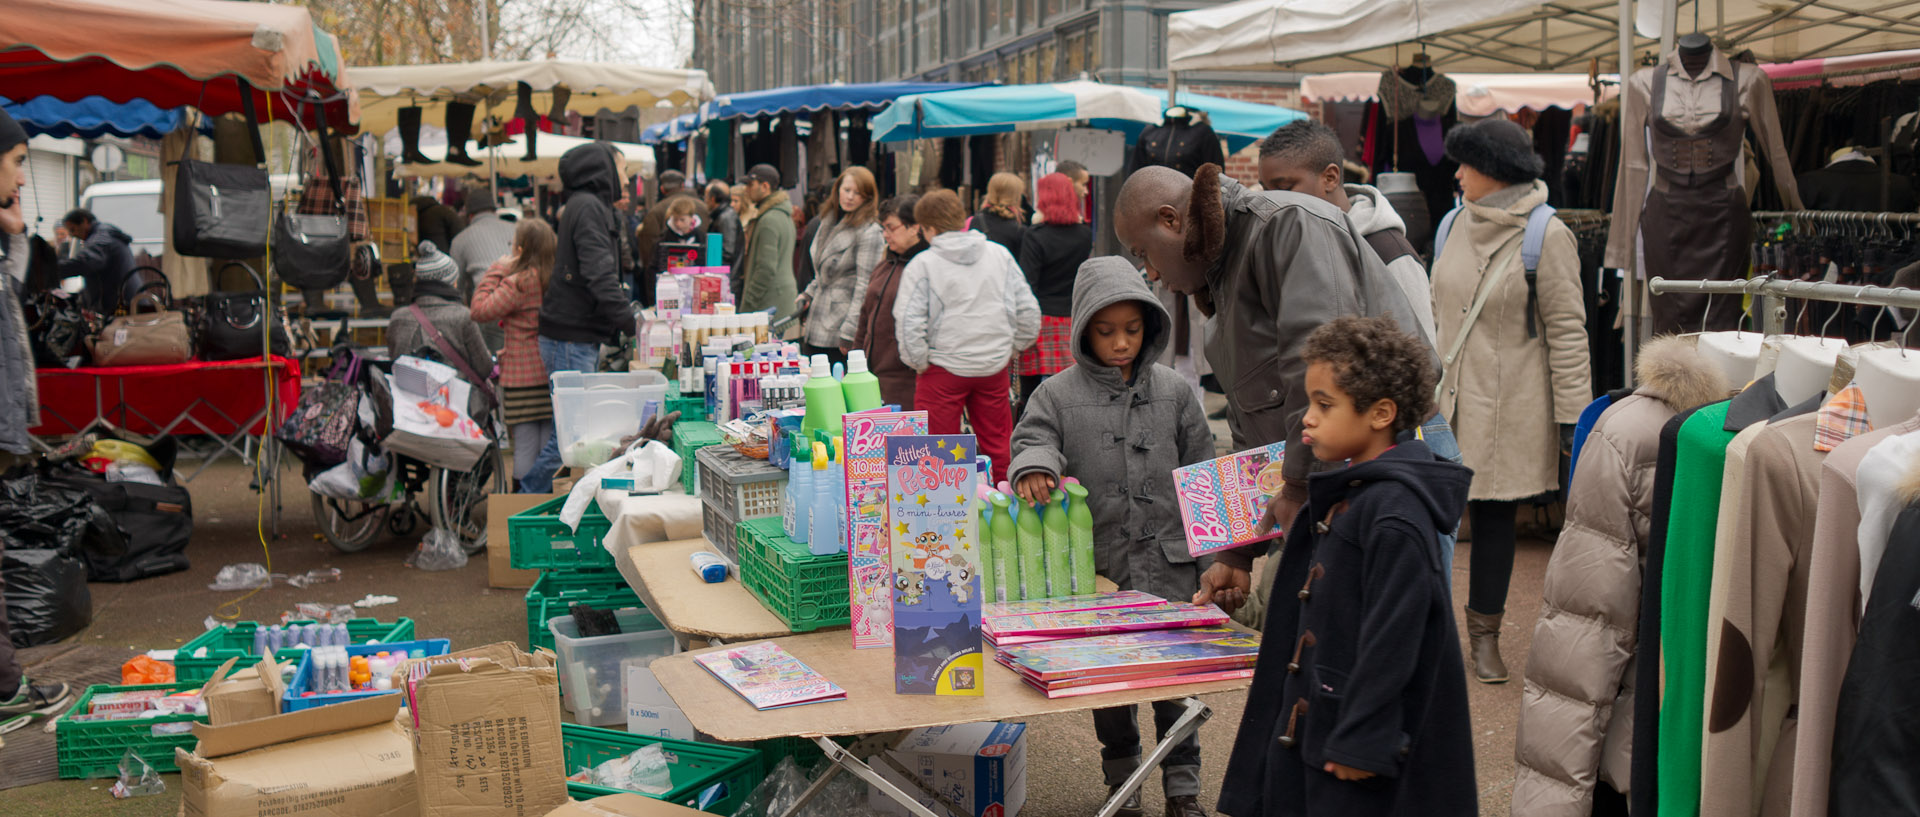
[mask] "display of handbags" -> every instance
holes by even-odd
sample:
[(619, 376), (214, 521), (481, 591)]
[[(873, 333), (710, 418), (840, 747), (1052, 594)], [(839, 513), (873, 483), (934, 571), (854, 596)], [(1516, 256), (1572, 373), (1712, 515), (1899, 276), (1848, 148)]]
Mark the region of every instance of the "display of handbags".
[[(270, 306), (265, 284), (251, 268), (238, 262), (230, 262), (222, 267), (214, 279), (234, 268), (242, 270), (253, 280), (254, 288), (248, 291), (214, 291), (205, 296), (199, 335), (199, 355), (202, 360), (217, 361), (257, 358), (262, 355), (263, 335), (270, 333), (269, 349), (274, 356), (286, 356), (292, 347), (284, 313)], [(270, 324), (263, 333), (263, 323)]]
[(172, 225), (172, 249), (181, 255), (216, 258), (242, 259), (259, 257), (265, 253), (272, 206), (272, 195), (268, 173), (265, 168), (266, 154), (259, 134), (252, 90), (244, 80), (240, 80), (245, 115), (257, 162), (254, 166), (205, 162), (190, 158), (191, 139), (179, 160), (174, 187), (174, 213)]
[(347, 367), (342, 378), (324, 380), (302, 391), (298, 405), (276, 431), (274, 435), (310, 468), (321, 469), (345, 462), (358, 417), (360, 360), (356, 357)]
[[(272, 265), (274, 273), (285, 282), (305, 290), (328, 289), (344, 281), (348, 273), (353, 242), (347, 206), (340, 182), (341, 175), (323, 117), (319, 127), (319, 150), (327, 170), (326, 181), (333, 195), (334, 208), (328, 213), (302, 213), (297, 201), (282, 202), (274, 223)], [(316, 178), (309, 172), (305, 183), (314, 185)]]
[[(163, 280), (145, 286), (134, 299), (129, 314), (113, 318), (91, 342), (93, 365), (105, 367), (179, 364), (193, 358), (190, 326), (184, 313), (173, 309)], [(143, 302), (152, 305), (153, 311), (140, 311)]]

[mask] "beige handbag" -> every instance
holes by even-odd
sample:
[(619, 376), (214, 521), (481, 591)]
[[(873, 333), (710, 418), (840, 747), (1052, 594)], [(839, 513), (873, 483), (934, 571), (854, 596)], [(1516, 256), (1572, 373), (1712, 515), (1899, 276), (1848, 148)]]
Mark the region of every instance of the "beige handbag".
[[(155, 282), (135, 296), (129, 308), (129, 314), (115, 318), (106, 325), (92, 341), (93, 365), (99, 367), (179, 364), (191, 360), (193, 356), (190, 329), (183, 313), (168, 309), (163, 296), (153, 290), (166, 285), (162, 282)], [(152, 301), (154, 311), (140, 312), (141, 301)]]

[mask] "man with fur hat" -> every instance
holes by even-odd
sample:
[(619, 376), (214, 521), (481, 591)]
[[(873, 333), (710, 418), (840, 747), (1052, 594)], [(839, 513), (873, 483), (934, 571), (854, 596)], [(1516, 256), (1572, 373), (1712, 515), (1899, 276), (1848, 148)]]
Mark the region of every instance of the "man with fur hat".
[[(1251, 192), (1209, 163), (1192, 178), (1167, 167), (1148, 167), (1133, 172), (1120, 192), (1114, 227), (1121, 244), (1145, 263), (1148, 276), (1180, 294), (1193, 294), (1215, 323), (1207, 343), (1207, 357), (1227, 393), (1229, 422), (1235, 451), (1283, 440), (1289, 445), (1284, 470), (1287, 485), (1268, 508), (1262, 530), (1288, 526), (1306, 499), (1306, 476), (1319, 468), (1310, 451), (1299, 443), (1308, 401), (1301, 350), (1309, 333), (1343, 315), (1393, 316), (1403, 330), (1427, 341), (1414, 317), (1414, 309), (1371, 247), (1354, 231), (1346, 215), (1324, 199), (1287, 191)], [(1195, 602), (1215, 602), (1232, 611), (1252, 593), (1251, 561), (1269, 546), (1265, 542), (1220, 554), (1204, 574)]]

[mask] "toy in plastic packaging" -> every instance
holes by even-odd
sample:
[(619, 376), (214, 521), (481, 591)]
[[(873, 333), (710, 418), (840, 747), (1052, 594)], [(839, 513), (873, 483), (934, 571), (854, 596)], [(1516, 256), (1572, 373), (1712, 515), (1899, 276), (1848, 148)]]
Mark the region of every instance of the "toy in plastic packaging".
[(211, 591), (232, 591), (265, 588), (271, 585), (272, 579), (267, 569), (259, 563), (238, 563), (225, 566), (218, 572), (215, 582), (207, 586)]
[(130, 747), (120, 761), (118, 778), (110, 790), (113, 796), (118, 799), (123, 799), (161, 794), (165, 792), (165, 785), (158, 773)]
[(457, 534), (443, 527), (434, 527), (407, 560), (407, 566), (427, 571), (441, 571), (458, 569), (467, 565), (468, 557)]
[(121, 684), (126, 685), (138, 685), (172, 683), (177, 679), (174, 665), (153, 659), (145, 655), (139, 655), (125, 662), (121, 669)]

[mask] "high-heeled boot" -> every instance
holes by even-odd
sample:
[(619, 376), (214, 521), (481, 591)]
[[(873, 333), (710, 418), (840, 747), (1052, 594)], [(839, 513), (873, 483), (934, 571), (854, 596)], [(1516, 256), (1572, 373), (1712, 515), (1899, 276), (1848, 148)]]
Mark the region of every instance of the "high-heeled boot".
[(471, 133), (475, 106), (469, 103), (449, 102), (446, 106), (446, 116), (445, 125), (447, 132), (448, 144), (446, 156), (446, 162), (468, 166), (477, 166), (483, 163), (468, 157), (467, 146)]

